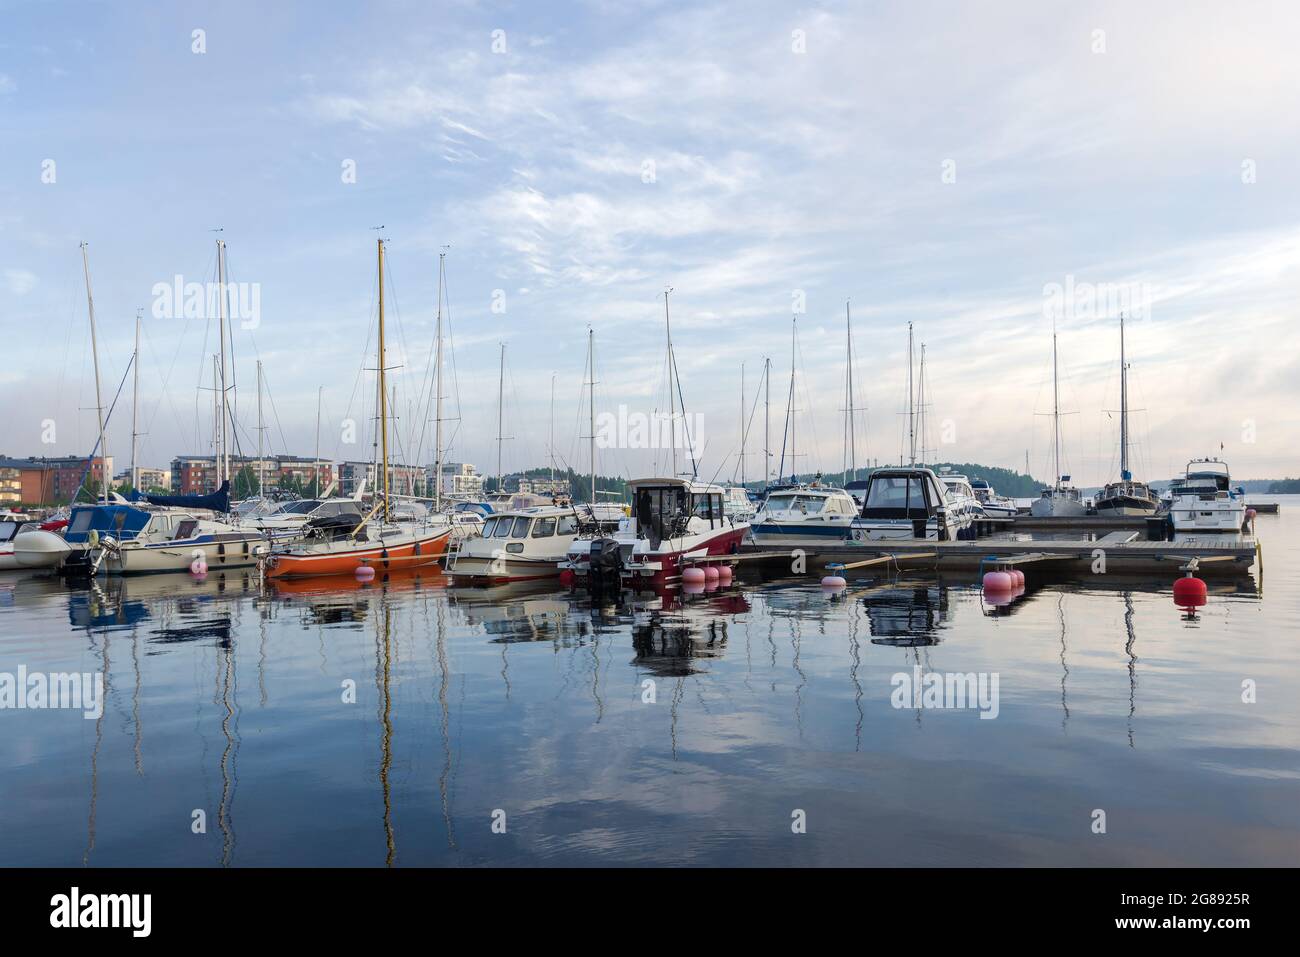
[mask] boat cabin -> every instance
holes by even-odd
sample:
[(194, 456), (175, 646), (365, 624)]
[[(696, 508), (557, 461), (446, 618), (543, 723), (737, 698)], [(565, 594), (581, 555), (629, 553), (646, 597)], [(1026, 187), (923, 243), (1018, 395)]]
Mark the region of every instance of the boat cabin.
[(926, 521), (946, 504), (946, 494), (932, 470), (899, 468), (895, 469), (878, 469), (868, 478), (861, 513), (863, 519)]
[(653, 541), (683, 536), (692, 530), (722, 528), (726, 522), (723, 498), (724, 491), (721, 486), (682, 479), (664, 478), (641, 479), (628, 484), (633, 498), (632, 514), (636, 522), (637, 538), (647, 538)]

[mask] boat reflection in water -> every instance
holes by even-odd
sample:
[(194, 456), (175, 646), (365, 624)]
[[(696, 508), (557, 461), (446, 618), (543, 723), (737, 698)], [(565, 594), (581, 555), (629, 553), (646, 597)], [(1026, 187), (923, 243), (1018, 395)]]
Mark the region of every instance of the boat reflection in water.
[(944, 580), (935, 582), (913, 581), (899, 581), (875, 587), (860, 598), (868, 620), (872, 644), (901, 647), (917, 647), (937, 645), (942, 639), (939, 633), (949, 627), (949, 586)]

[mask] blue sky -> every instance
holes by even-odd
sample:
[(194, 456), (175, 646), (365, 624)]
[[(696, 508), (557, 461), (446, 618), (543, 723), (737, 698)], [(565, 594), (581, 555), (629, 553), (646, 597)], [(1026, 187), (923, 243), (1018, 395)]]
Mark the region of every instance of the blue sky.
[[(1045, 307), (1050, 286), (1121, 291), (1111, 300), (1141, 307), (1128, 328), (1139, 477), (1164, 478), (1191, 456), (1222, 451), (1240, 478), (1298, 473), (1296, 313), (1300, 202), (1294, 171), (1300, 136), (1300, 65), (1290, 48), (1300, 17), (1293, 4), (765, 4), (568, 3), (200, 4), (0, 3), (0, 409), (0, 453), (83, 454), (95, 440), (79, 241), (89, 242), (106, 391), (114, 389), (130, 358), (135, 310), (145, 308), (142, 464), (159, 465), (210, 442), (210, 324), (151, 315), (155, 283), (212, 279), (214, 227), (228, 244), (232, 281), (258, 284), (260, 324), (234, 332), (242, 443), (254, 442), (253, 361), (262, 358), (274, 405), (269, 442), (278, 450), (313, 454), (317, 388), (323, 386), (323, 455), (364, 458), (340, 441), (342, 419), (369, 416), (363, 368), (374, 316), (374, 225), (388, 237), (390, 313), (402, 440), (409, 448), (432, 336), (438, 251), (446, 244), (460, 422), (450, 455), (495, 470), (498, 343), (507, 344), (505, 467), (544, 463), (554, 375), (558, 456), (585, 469), (579, 406), (587, 325), (596, 330), (597, 412), (664, 408), (662, 290), (671, 285), (678, 363), (688, 409), (702, 418), (703, 474), (731, 476), (738, 444), (741, 362), (752, 397), (764, 356), (773, 358), (773, 433), (780, 432), (788, 386), (791, 312), (800, 298), (800, 468), (841, 469), (845, 299), (854, 305), (859, 458), (898, 459), (908, 321), (926, 345), (932, 457), (1022, 467), (1047, 477), (1052, 322)], [(1102, 483), (1116, 471), (1117, 333), (1115, 316), (1073, 300), (1059, 316), (1067, 466), (1083, 483)], [(601, 450), (600, 471), (635, 475), (663, 468), (651, 452)], [(130, 411), (125, 397), (110, 429), (109, 449), (124, 465)], [(45, 421), (57, 423), (56, 442), (41, 443)]]

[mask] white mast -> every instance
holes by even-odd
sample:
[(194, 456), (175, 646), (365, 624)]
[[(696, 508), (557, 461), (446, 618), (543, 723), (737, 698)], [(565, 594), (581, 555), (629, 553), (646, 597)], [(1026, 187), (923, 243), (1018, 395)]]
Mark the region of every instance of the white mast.
[(669, 288), (664, 291), (665, 311), (665, 320), (668, 360), (668, 385), (670, 408), (670, 426), (671, 476), (677, 478), (676, 444), (675, 437), (675, 408), (674, 385), (675, 360), (673, 353), (669, 315), (669, 293), (673, 290)]
[(1060, 452), (1060, 430), (1059, 391), (1057, 361), (1057, 335), (1054, 329), (1052, 338), (1053, 346), (1053, 379), (1054, 401), (1053, 409), (1054, 427), (1054, 488), (1059, 491), (1061, 487)]
[(1124, 330), (1124, 316), (1121, 311), (1120, 318), (1121, 374), (1121, 418), (1120, 422), (1121, 440), (1121, 479), (1126, 482), (1131, 478), (1128, 461), (1127, 391), (1127, 367), (1125, 359)]
[(438, 299), (436, 324), (435, 397), (435, 422), (434, 503), (435, 511), (440, 510), (441, 475), (442, 463), (442, 402), (443, 398), (442, 385), (442, 310), (444, 291), (445, 259), (445, 249), (439, 253)]
[(920, 344), (920, 358), (917, 382), (918, 396), (917, 403), (918, 433), (920, 445), (919, 452), (923, 465), (928, 451), (926, 444), (927, 437), (926, 426), (925, 367), (925, 355), (926, 347), (924, 342)]
[(765, 409), (764, 436), (764, 486), (771, 484), (770, 463), (770, 379), (771, 361), (770, 357), (764, 357)]
[(856, 479), (855, 415), (854, 404), (853, 373), (853, 353), (850, 303), (846, 299), (846, 327), (847, 373), (846, 385), (847, 397), (847, 448), (848, 466), (845, 479), (846, 483), (851, 480), (847, 477), (849, 470)]
[(258, 471), (257, 476), (259, 497), (265, 498), (264, 479), (264, 462), (263, 439), (264, 426), (262, 400), (262, 364), (260, 358), (256, 363), (257, 373), (257, 391), (258, 439)]
[(909, 464), (914, 466), (916, 462), (916, 454), (913, 379), (913, 327), (911, 322), (908, 322), (908, 369), (907, 378), (908, 400), (908, 428)]
[(746, 432), (745, 423), (745, 364), (742, 360), (741, 371), (740, 412), (740, 435), (741, 439), (740, 456), (740, 473), (741, 487), (745, 485)]
[(99, 435), (100, 477), (104, 503), (108, 503), (109, 499), (108, 494), (107, 455), (103, 404), (102, 406), (100, 372), (98, 358), (96, 328), (91, 284), (88, 267), (87, 244), (83, 241), (80, 245), (83, 257), (83, 269), (87, 295), (96, 391), (96, 408), (98, 420)]
[(321, 410), (321, 401), (323, 390), (323, 386), (318, 386), (318, 402), (316, 422), (315, 447), (314, 480), (314, 493), (313, 497), (321, 497), (320, 474), (320, 432)]
[(555, 491), (555, 461), (554, 444), (555, 402), (555, 390), (557, 374), (553, 371), (551, 387), (550, 415), (549, 438), (548, 446), (550, 454), (550, 478), (552, 495)]
[(131, 476), (130, 483), (133, 490), (139, 491), (139, 476), (137, 463), (138, 441), (138, 394), (140, 354), (140, 333), (142, 310), (138, 309), (135, 327), (135, 347), (133, 363), (132, 439), (131, 450)]
[(226, 312), (227, 304), (225, 246), (224, 241), (217, 239), (218, 259), (219, 330), (220, 346), (220, 367), (219, 408), (220, 420), (219, 437), (221, 458), (219, 464), (218, 487), (229, 479), (229, 460), (227, 436), (227, 409), (226, 342)]
[(504, 359), (506, 347), (504, 341), (500, 346), (500, 362), (498, 408), (498, 434), (497, 438), (498, 450), (497, 462), (498, 494), (504, 494), (504, 478), (502, 468), (503, 419)]
[(590, 501), (593, 506), (597, 501), (596, 487), (596, 464), (595, 453), (596, 447), (594, 421), (594, 330), (589, 327), (588, 345), (589, 391), (589, 433), (591, 477), (590, 475), (591, 489)]

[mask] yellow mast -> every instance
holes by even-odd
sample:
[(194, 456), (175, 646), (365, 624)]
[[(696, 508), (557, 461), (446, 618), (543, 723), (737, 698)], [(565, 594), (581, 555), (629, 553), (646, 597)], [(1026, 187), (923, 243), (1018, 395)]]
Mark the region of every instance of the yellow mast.
[(379, 282), (378, 305), (378, 364), (382, 463), (383, 522), (389, 522), (389, 482), (386, 420), (387, 416), (387, 394), (385, 382), (385, 341), (384, 318), (384, 240), (378, 238), (378, 268)]

